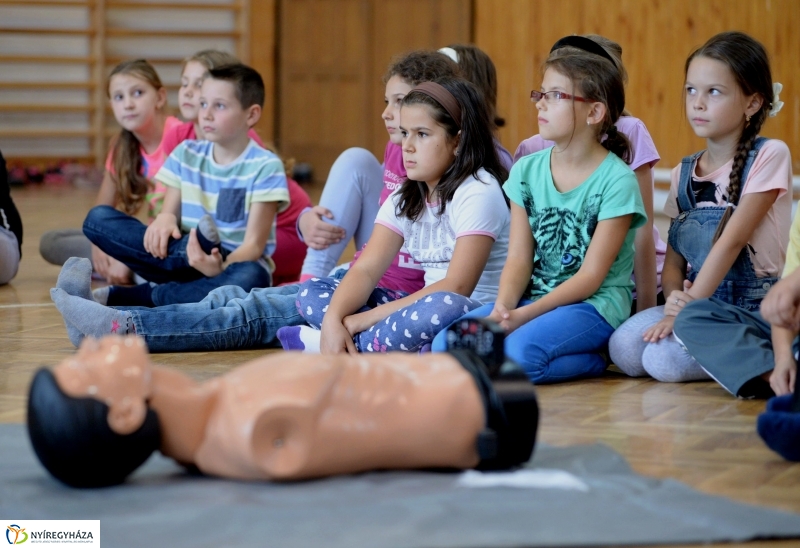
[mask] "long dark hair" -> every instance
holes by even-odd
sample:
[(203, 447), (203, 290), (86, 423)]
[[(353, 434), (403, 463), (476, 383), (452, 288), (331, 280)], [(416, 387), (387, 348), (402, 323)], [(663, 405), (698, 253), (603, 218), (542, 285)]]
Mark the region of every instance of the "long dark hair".
[[(443, 78), (434, 80), (452, 94), (461, 108), (461, 126), (459, 127), (452, 117), (440, 103), (428, 95), (413, 90), (403, 98), (403, 107), (418, 104), (427, 105), (434, 120), (444, 128), (449, 138), (454, 139), (461, 130), (458, 153), (449, 169), (444, 173), (436, 187), (435, 193), (439, 201), (439, 215), (443, 214), (459, 186), (470, 176), (477, 177), (478, 170), (483, 168), (495, 179), (498, 184), (507, 179), (509, 173), (502, 165), (495, 149), (489, 112), (481, 94), (471, 83), (461, 78)], [(416, 220), (425, 209), (428, 189), (425, 182), (407, 179), (400, 188), (397, 206), (397, 215)]]
[[(729, 203), (737, 205), (740, 197), (742, 172), (748, 155), (766, 119), (774, 99), (771, 72), (768, 55), (762, 44), (745, 33), (733, 31), (718, 34), (709, 39), (705, 44), (690, 54), (685, 63), (685, 76), (692, 61), (698, 57), (705, 57), (719, 61), (727, 65), (734, 76), (743, 94), (747, 96), (757, 94), (763, 98), (760, 109), (745, 123), (734, 157), (727, 190)], [(714, 238), (714, 243), (718, 239), (732, 214), (732, 208), (728, 207), (725, 212), (717, 228)]]
[[(112, 144), (112, 164), (114, 169), (116, 191), (122, 202), (123, 211), (133, 216), (141, 207), (151, 183), (142, 172), (142, 160), (139, 141), (133, 133), (123, 128)], [(150, 63), (143, 59), (121, 62), (111, 72), (108, 79), (109, 86), (114, 75), (121, 74), (129, 74), (147, 83), (157, 91), (161, 89), (163, 85), (156, 71)]]
[[(597, 129), (597, 139), (608, 150), (630, 164), (631, 146), (627, 137), (616, 129), (614, 125), (625, 109), (625, 90), (622, 76), (616, 65), (604, 57), (570, 46), (554, 50), (544, 64), (543, 71), (552, 68), (572, 81), (576, 91), (589, 101), (603, 103), (606, 107), (606, 115)], [(603, 135), (607, 135), (603, 141)]]

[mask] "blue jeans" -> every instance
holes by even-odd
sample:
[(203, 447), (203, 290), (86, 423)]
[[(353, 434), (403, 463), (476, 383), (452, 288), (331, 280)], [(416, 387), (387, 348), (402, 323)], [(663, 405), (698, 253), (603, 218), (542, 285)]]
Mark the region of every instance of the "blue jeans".
[(178, 240), (170, 239), (166, 259), (157, 259), (144, 249), (143, 240), (147, 226), (136, 219), (109, 206), (102, 205), (92, 208), (84, 221), (83, 230), (87, 238), (105, 253), (125, 264), (132, 270), (146, 280), (160, 285), (153, 288), (151, 299), (156, 306), (185, 303), (195, 303), (201, 300), (212, 290), (223, 286), (234, 285), (246, 290), (271, 286), (271, 275), (263, 266), (256, 262), (233, 263), (220, 274), (209, 279), (189, 265), (186, 254), (187, 236)]
[[(591, 305), (585, 302), (557, 308), (534, 319), (505, 337), (505, 355), (520, 365), (533, 383), (539, 384), (559, 382), (581, 378), (600, 376), (608, 366), (603, 355), (614, 329)], [(461, 318), (489, 316), (494, 307), (494, 303), (473, 310)], [(434, 339), (432, 351), (446, 351), (446, 334), (444, 329)], [(517, 307), (529, 304), (533, 301), (522, 300)]]
[(198, 303), (178, 304), (154, 308), (136, 307), (114, 307), (131, 312), (137, 334), (144, 338), (151, 352), (168, 352), (241, 349), (266, 347), (276, 345), (276, 331), (283, 326), (305, 325), (295, 305), (299, 284), (259, 289), (248, 292), (238, 287), (231, 286), (219, 287)]

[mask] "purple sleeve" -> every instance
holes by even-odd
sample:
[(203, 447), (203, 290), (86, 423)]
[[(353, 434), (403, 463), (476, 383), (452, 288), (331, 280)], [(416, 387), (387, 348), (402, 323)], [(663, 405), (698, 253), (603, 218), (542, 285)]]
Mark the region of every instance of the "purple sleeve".
[(516, 163), (520, 158), (548, 148), (554, 145), (554, 142), (545, 140), (538, 134), (522, 141), (519, 145), (514, 155), (513, 160)]
[(637, 118), (630, 116), (624, 116), (619, 119), (615, 125), (619, 131), (627, 136), (631, 143), (633, 155), (630, 167), (634, 171), (647, 163), (652, 169), (660, 159), (660, 158), (652, 138), (643, 122)]

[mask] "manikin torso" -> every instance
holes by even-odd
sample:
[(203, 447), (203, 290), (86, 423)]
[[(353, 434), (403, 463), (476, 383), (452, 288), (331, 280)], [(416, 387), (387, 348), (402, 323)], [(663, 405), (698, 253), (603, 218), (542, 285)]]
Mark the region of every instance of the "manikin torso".
[(176, 371), (151, 365), (140, 338), (109, 337), (100, 341), (86, 340), (77, 354), (58, 365), (53, 372), (62, 391), (73, 397), (92, 397), (109, 404), (109, 426), (120, 435), (134, 432), (142, 423), (147, 405), (157, 412), (162, 434), (161, 452), (185, 464), (193, 464), (206, 474), (241, 479), (298, 479), (384, 468), (389, 469), (431, 467), (471, 468), (479, 462), (475, 440), (485, 424), (485, 410), (474, 380), (454, 358), (446, 354), (430, 354), (424, 358), (400, 353), (364, 356), (279, 353), (260, 358), (201, 384)]

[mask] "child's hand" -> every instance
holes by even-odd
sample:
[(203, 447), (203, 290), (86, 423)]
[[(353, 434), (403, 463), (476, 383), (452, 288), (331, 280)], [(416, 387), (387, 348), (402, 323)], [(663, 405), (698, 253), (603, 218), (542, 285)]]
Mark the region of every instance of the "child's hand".
[(333, 219), (334, 217), (331, 211), (321, 206), (316, 206), (299, 217), (298, 226), (305, 242), (310, 248), (317, 250), (323, 250), (336, 243), (340, 242), (346, 235), (346, 231), (340, 227), (323, 221), (323, 217)]
[(645, 332), (643, 339), (646, 342), (654, 343), (665, 338), (670, 335), (673, 331), (675, 316), (665, 316), (664, 318)]
[(503, 304), (499, 302), (496, 302), (492, 311), (486, 319), (493, 321), (499, 325), (505, 330), (507, 334), (512, 332), (521, 326), (523, 322), (517, 309), (510, 310)]
[(370, 311), (354, 314), (347, 316), (343, 319), (342, 323), (345, 328), (352, 337), (376, 324), (380, 320), (374, 321), (371, 320), (369, 314)]
[(156, 218), (148, 227), (145, 233), (144, 240), (144, 249), (154, 257), (162, 259), (167, 257), (169, 241), (170, 237), (176, 240), (180, 240), (181, 236), (175, 215), (168, 213), (161, 213)]
[(357, 354), (357, 352), (352, 337), (341, 321), (331, 321), (327, 322), (323, 320), (320, 343), (320, 350), (322, 354), (337, 354), (342, 353)]
[(92, 259), (93, 269), (107, 280), (110, 285), (126, 284), (130, 283), (132, 279), (132, 271), (124, 264), (109, 256), (96, 246), (92, 244)]
[(780, 362), (776, 361), (774, 369), (769, 377), (769, 382), (771, 387), (777, 396), (793, 393), (795, 384), (795, 379), (797, 372), (797, 364), (792, 356), (790, 355)]
[(207, 277), (214, 277), (220, 274), (224, 270), (223, 259), (218, 248), (213, 248), (211, 254), (207, 254), (203, 251), (197, 238), (196, 230), (194, 227), (190, 232), (186, 249), (188, 264), (197, 270)]
[(800, 292), (793, 287), (792, 280), (787, 278), (778, 282), (768, 293), (761, 304), (760, 311), (762, 317), (772, 325), (795, 331), (800, 330)]
[(688, 303), (696, 299), (684, 291), (673, 290), (666, 300), (664, 311), (664, 315), (674, 317), (678, 315)]

